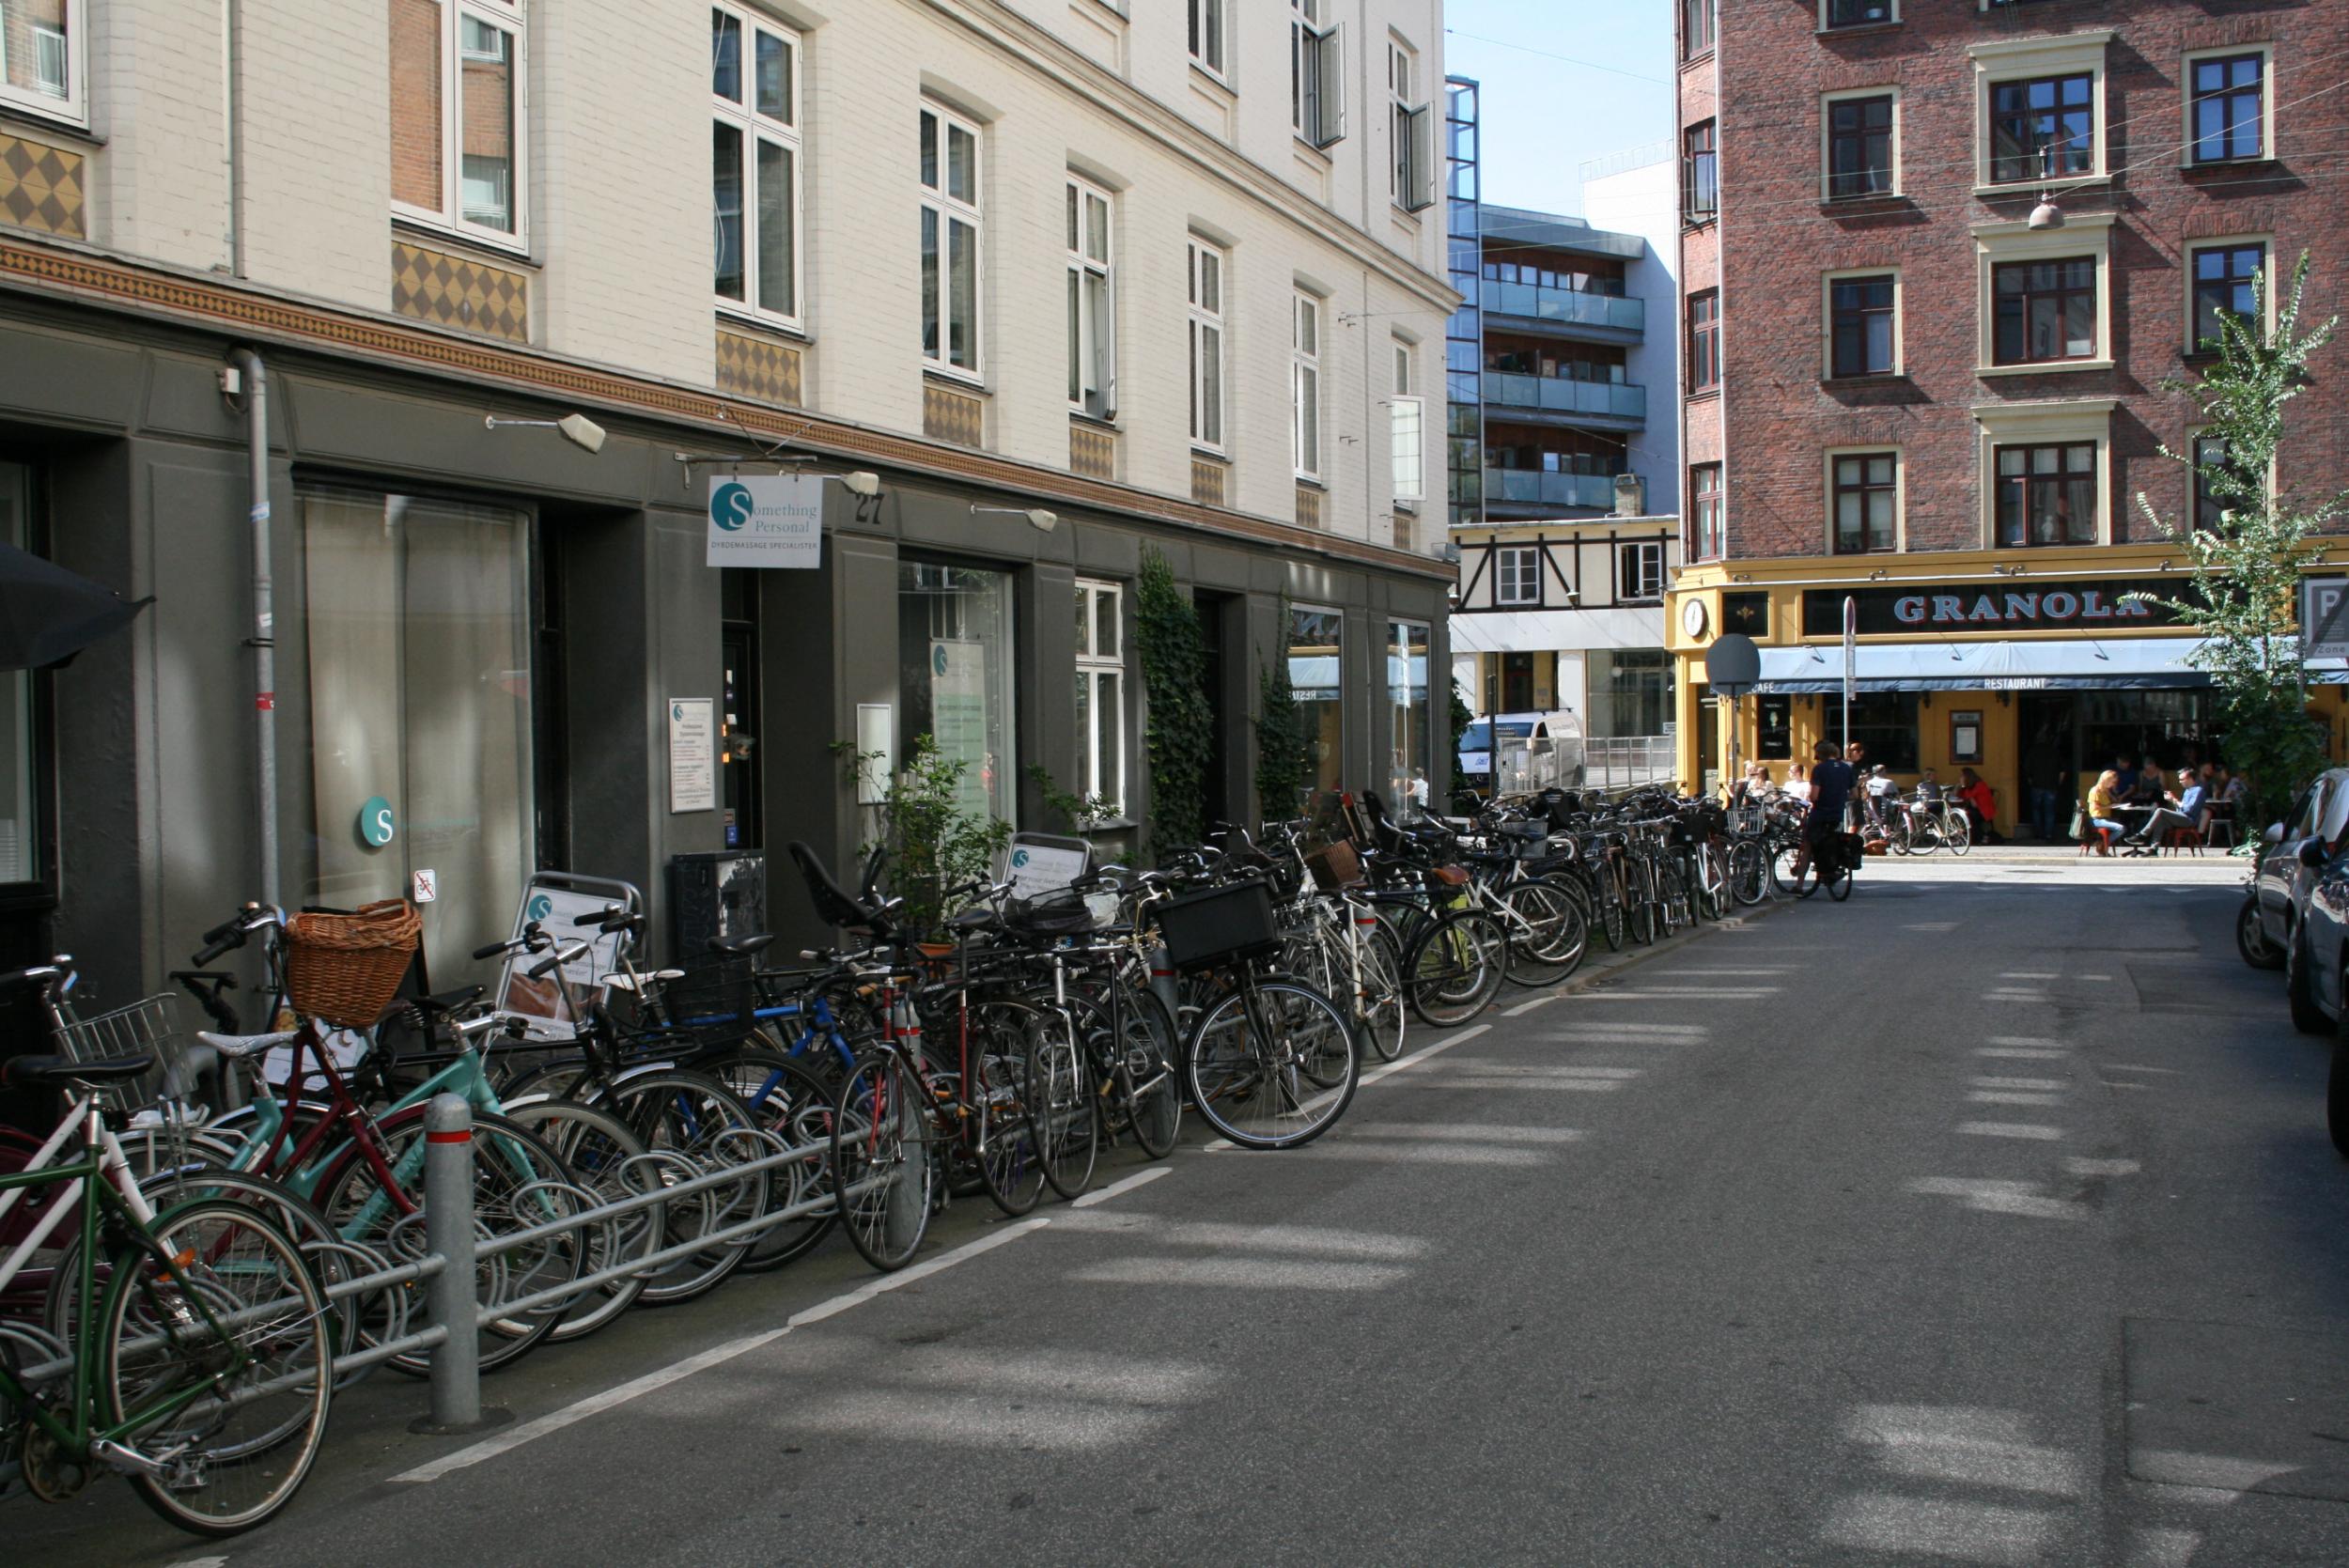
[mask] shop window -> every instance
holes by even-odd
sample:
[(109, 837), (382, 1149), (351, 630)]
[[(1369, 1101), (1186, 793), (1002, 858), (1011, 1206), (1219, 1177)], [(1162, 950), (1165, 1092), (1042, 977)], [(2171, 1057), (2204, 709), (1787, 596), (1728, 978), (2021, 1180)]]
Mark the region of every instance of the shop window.
[[(0, 885), (36, 883), (44, 877), (41, 816), (35, 675), (23, 670), (0, 674)], [(34, 551), (32, 522), (32, 472), (23, 465), (0, 461), (0, 541), (20, 550)]]
[[(1343, 787), (1344, 757), (1344, 722), (1343, 613), (1337, 610), (1292, 606), (1287, 652), (1289, 674), (1306, 740), (1308, 784), (1317, 791), (1334, 791)], [(1268, 813), (1286, 809), (1286, 803), (1264, 802)]]
[(1016, 737), (1013, 579), (1007, 572), (906, 560), (900, 563), (898, 616), (901, 671), (898, 758), (904, 760), (917, 737), (930, 736), (942, 758), (965, 764), (956, 803), (965, 812), (1015, 822)]
[(1080, 581), (1075, 587), (1076, 640), (1076, 722), (1079, 772), (1075, 794), (1098, 798), (1112, 815), (1124, 815), (1126, 781), (1125, 665), (1122, 622), (1122, 590), (1113, 583)]
[(1764, 695), (1758, 699), (1757, 758), (1764, 761), (1785, 761), (1792, 759), (1792, 697), (1785, 695)]
[[(286, 716), (301, 738), (292, 753), (311, 758), (311, 863), (296, 873), (303, 902), (345, 908), (410, 893), (413, 872), (434, 872), (438, 896), (426, 911), (425, 950), (430, 971), (444, 983), (467, 973), (470, 951), (484, 936), (509, 928), (524, 880), (537, 867), (528, 518), (512, 509), (379, 493), (316, 491), (301, 497), (307, 679), (306, 709)], [(381, 808), (390, 808), (389, 841), (381, 841)]]
[[(1881, 692), (1856, 694), (1850, 708), (1849, 741), (1865, 744), (1868, 767), (1882, 766), (1894, 773), (1917, 771), (1919, 764), (1919, 697), (1917, 693)], [(1845, 739), (1843, 704), (1841, 692), (1830, 692), (1822, 698), (1826, 737), (1842, 745)]]
[(1667, 734), (1673, 720), (1673, 678), (1671, 655), (1660, 649), (1592, 649), (1585, 658), (1588, 716), (1587, 733), (1593, 737), (1653, 737)]
[(1388, 803), (1398, 810), (1408, 802), (1424, 811), (1429, 806), (1432, 789), (1430, 768), (1433, 753), (1428, 674), (1431, 629), (1420, 622), (1390, 621), (1387, 655), (1392, 752)]

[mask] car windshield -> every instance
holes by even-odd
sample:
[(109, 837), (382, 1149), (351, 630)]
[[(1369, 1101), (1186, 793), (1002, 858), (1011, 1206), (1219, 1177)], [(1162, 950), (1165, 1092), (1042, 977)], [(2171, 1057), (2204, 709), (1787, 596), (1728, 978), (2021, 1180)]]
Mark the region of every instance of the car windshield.
[(1489, 749), (1491, 725), (1486, 722), (1481, 720), (1470, 723), (1462, 733), (1458, 748), (1463, 752), (1481, 752)]

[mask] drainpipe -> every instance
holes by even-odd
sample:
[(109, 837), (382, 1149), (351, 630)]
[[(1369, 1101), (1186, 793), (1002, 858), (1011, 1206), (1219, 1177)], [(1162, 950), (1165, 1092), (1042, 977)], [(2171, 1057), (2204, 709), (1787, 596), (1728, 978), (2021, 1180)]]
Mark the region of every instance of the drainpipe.
[(247, 640), (255, 654), (256, 754), (260, 871), (259, 901), (272, 907), (278, 903), (279, 869), (277, 775), (274, 722), (273, 592), (272, 567), (272, 518), (266, 369), (257, 352), (240, 347), (229, 357), (244, 381), (243, 411), (246, 416), (250, 497), (249, 519), (252, 563), (253, 635)]

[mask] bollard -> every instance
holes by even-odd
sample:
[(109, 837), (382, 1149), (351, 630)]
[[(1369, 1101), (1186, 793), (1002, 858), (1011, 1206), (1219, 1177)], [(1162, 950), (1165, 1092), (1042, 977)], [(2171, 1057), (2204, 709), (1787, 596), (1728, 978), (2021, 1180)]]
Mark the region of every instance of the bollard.
[(426, 1247), (444, 1262), (427, 1283), (429, 1323), (446, 1329), (446, 1339), (432, 1351), (429, 1384), (430, 1414), (418, 1430), (446, 1433), (473, 1430), (483, 1424), (479, 1389), (472, 1112), (467, 1101), (453, 1094), (441, 1094), (428, 1102), (425, 1117), (427, 1145), (424, 1178)]

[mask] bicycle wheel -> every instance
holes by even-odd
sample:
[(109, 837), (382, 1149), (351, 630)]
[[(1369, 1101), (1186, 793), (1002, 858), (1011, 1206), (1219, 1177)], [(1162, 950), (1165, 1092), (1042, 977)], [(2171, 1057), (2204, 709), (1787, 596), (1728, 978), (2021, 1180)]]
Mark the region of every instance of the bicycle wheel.
[(1792, 873), (1794, 895), (1799, 899), (1809, 899), (1818, 891), (1821, 885), (1821, 851), (1813, 849), (1807, 853), (1798, 852), (1800, 862), (1798, 870)]
[(1823, 869), (1825, 884), (1831, 899), (1838, 903), (1847, 900), (1852, 891), (1855, 867), (1852, 857), (1842, 851), (1840, 846), (1827, 857)]
[(1587, 930), (1579, 908), (1564, 893), (1545, 881), (1535, 879), (1510, 889), (1501, 896), (1514, 919), (1504, 920), (1509, 940), (1508, 979), (1514, 984), (1532, 989), (1563, 983), (1579, 965), (1586, 946)]
[(1944, 834), (1945, 840), (1953, 856), (1964, 857), (1972, 846), (1972, 820), (1963, 809), (1950, 813), (1945, 824)]
[(1430, 1027), (1446, 1028), (1469, 1022), (1488, 1006), (1506, 977), (1509, 958), (1507, 938), (1499, 921), (1481, 909), (1454, 910), (1420, 932), (1403, 964), (1406, 993), (1412, 1011)]
[(1916, 852), (1912, 828), (1905, 813), (1897, 813), (1882, 826), (1891, 852), (1906, 856)]
[(935, 1172), (926, 1092), (912, 1073), (891, 1052), (877, 1052), (864, 1057), (844, 1079), (835, 1107), (832, 1148), (833, 1189), (838, 1193), (842, 1224), (855, 1249), (876, 1268), (894, 1271), (910, 1261), (922, 1242), (931, 1212)]
[(1361, 1026), (1367, 1047), (1384, 1062), (1396, 1061), (1402, 1054), (1408, 1022), (1399, 950), (1390, 933), (1382, 927), (1366, 933), (1361, 951), (1362, 998)]
[(1112, 1063), (1112, 1097), (1138, 1147), (1151, 1159), (1162, 1159), (1172, 1153), (1180, 1131), (1181, 1089), (1174, 1066), (1176, 1057), (1173, 1021), (1160, 1000), (1147, 989), (1117, 983), (1114, 1012), (1119, 1025)]
[(249, 1207), (225, 1201), (201, 1201), (160, 1216), (152, 1229), (156, 1254), (119, 1257), (101, 1321), (105, 1417), (131, 1448), (165, 1463), (162, 1474), (133, 1474), (132, 1486), (161, 1517), (194, 1533), (221, 1537), (257, 1526), (278, 1512), (301, 1486), (322, 1442), (332, 1389), (331, 1331), (320, 1330), (327, 1309), (319, 1287), (294, 1244)]
[[(835, 1090), (801, 1062), (763, 1048), (740, 1048), (714, 1058), (696, 1058), (693, 1070), (712, 1077), (734, 1093), (759, 1127), (789, 1147), (807, 1151), (802, 1160), (770, 1170), (768, 1205), (770, 1212), (803, 1206), (831, 1193), (831, 1127)], [(836, 1209), (826, 1204), (759, 1234), (739, 1267), (745, 1273), (760, 1273), (778, 1268), (809, 1251), (821, 1241), (836, 1219)]]
[[(611, 1112), (568, 1100), (534, 1098), (504, 1106), (504, 1115), (545, 1141), (562, 1159), (578, 1183), (602, 1203), (615, 1203), (659, 1189), (662, 1178), (654, 1165), (643, 1159), (646, 1150), (631, 1130)], [(582, 1274), (592, 1274), (652, 1253), (665, 1243), (665, 1204), (653, 1204), (581, 1232), (585, 1250)], [(609, 1323), (635, 1303), (645, 1287), (646, 1275), (634, 1275), (591, 1289), (568, 1304), (549, 1338), (557, 1343), (581, 1337)]]
[(1040, 1009), (1029, 1034), (1028, 1106), (1047, 1183), (1065, 1199), (1081, 1197), (1090, 1183), (1100, 1145), (1099, 1103), (1091, 1090), (1089, 1071), (1073, 1019), (1054, 1009)]
[(1750, 907), (1761, 903), (1767, 896), (1769, 880), (1768, 859), (1760, 841), (1749, 838), (1738, 839), (1731, 849), (1729, 859), (1729, 892), (1739, 905)]
[(1654, 888), (1655, 875), (1653, 866), (1643, 858), (1631, 862), (1624, 882), (1623, 894), (1627, 931), (1635, 945), (1648, 946), (1657, 939), (1657, 908)]
[(1931, 814), (1916, 818), (1909, 826), (1909, 853), (1921, 856), (1931, 855), (1942, 846), (1943, 840), (1940, 821)]
[[(669, 1068), (640, 1071), (603, 1086), (588, 1102), (615, 1115), (655, 1157), (668, 1185), (741, 1167), (776, 1152), (759, 1132), (751, 1112), (725, 1083), (698, 1072)], [(739, 1171), (734, 1178), (664, 1203), (661, 1249), (683, 1245), (759, 1218), (770, 1208), (771, 1177), (768, 1171)], [(640, 1299), (647, 1306), (677, 1304), (707, 1294), (746, 1262), (757, 1236), (739, 1236), (707, 1246), (662, 1267), (646, 1281)]]
[(981, 1181), (991, 1201), (1009, 1218), (1031, 1213), (1042, 1197), (1046, 1179), (1028, 1099), (1027, 1046), (1034, 1010), (1025, 1003), (1001, 999), (970, 1003), (969, 1080), (964, 1097), (974, 1109), (975, 1158)]
[(1675, 858), (1664, 862), (1658, 869), (1659, 923), (1663, 934), (1669, 936), (1681, 927), (1694, 924), (1693, 900), (1684, 870)]
[[(1219, 1134), (1237, 1146), (1253, 1149), (1297, 1148), (1323, 1133), (1345, 1113), (1360, 1083), (1360, 1053), (1344, 1013), (1328, 998), (1295, 981), (1248, 981), (1204, 1014), (1189, 1046), (1188, 1076), (1195, 1106)], [(1334, 1078), (1331, 1087), (1315, 1088), (1316, 1079)]]

